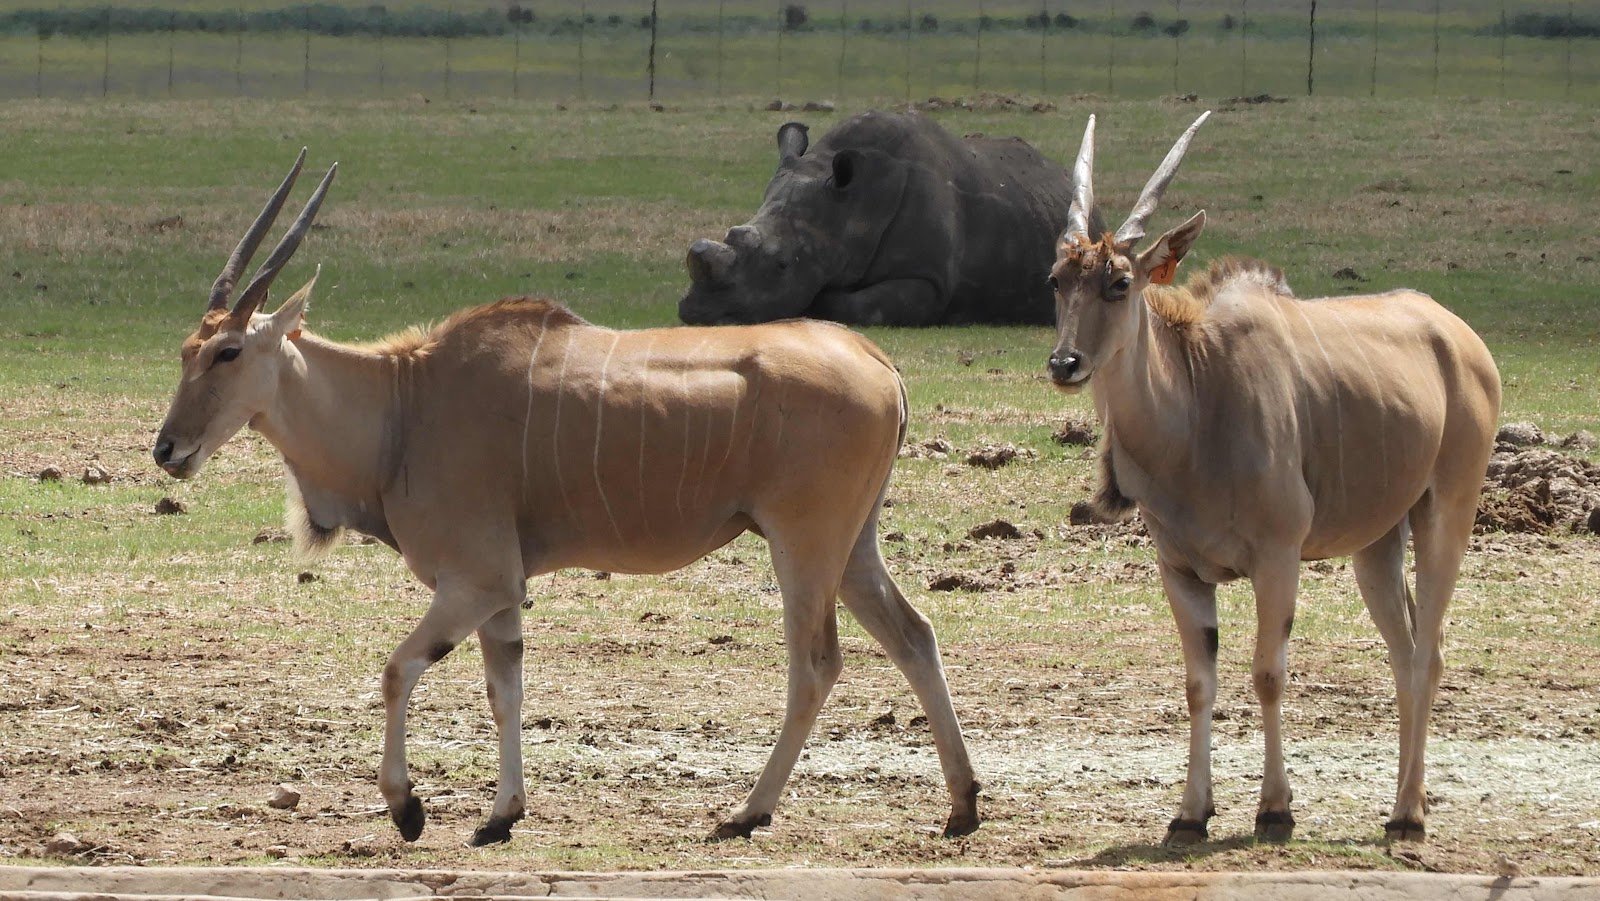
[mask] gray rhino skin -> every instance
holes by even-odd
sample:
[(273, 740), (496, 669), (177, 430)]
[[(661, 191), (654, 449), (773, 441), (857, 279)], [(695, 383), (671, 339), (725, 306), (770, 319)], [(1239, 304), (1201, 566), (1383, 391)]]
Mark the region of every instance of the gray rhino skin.
[(1071, 174), (1018, 138), (956, 137), (920, 113), (867, 112), (842, 121), (808, 151), (807, 126), (792, 121), (778, 129), (779, 164), (758, 211), (748, 223), (730, 229), (723, 243), (700, 238), (691, 245), (686, 261), (692, 283), (679, 305), (679, 317), (687, 324), (753, 323), (802, 316), (853, 324), (918, 326), (954, 323), (1052, 323), (1055, 311), (1047, 280), (1071, 201)]

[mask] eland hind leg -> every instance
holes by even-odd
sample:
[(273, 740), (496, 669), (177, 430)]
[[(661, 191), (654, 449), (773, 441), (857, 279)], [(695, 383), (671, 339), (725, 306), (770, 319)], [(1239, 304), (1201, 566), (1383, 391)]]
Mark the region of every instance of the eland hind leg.
[(477, 846), (509, 841), (511, 827), (524, 816), (526, 797), (520, 738), (523, 695), (523, 650), (521, 605), (516, 604), (491, 616), (477, 631), (482, 653), (488, 701), (497, 731), (499, 751), (499, 771), (496, 794), (489, 819), (473, 834), (470, 845)]
[(783, 723), (776, 743), (749, 796), (711, 834), (712, 841), (750, 836), (754, 829), (770, 824), (775, 806), (820, 712), (842, 669), (835, 604), (847, 549), (840, 547), (828, 528), (761, 528), (768, 541), (783, 600), (784, 633), (788, 659), (787, 696)]
[(928, 620), (907, 601), (885, 566), (877, 541), (878, 511), (875, 507), (859, 537), (847, 563), (839, 597), (865, 630), (880, 644), (911, 685), (927, 717), (952, 805), (944, 830), (946, 838), (973, 833), (981, 824), (976, 799), (981, 787), (976, 781), (950, 695), (934, 632)]
[(1390, 841), (1419, 841), (1425, 839), (1425, 750), (1429, 719), (1443, 670), (1443, 624), (1473, 528), (1482, 476), (1447, 493), (1440, 486), (1428, 491), (1409, 513), (1415, 555), (1416, 593), (1413, 625), (1414, 649), (1406, 677), (1410, 716), (1402, 714), (1402, 746), (1396, 803), (1392, 817), (1384, 828)]

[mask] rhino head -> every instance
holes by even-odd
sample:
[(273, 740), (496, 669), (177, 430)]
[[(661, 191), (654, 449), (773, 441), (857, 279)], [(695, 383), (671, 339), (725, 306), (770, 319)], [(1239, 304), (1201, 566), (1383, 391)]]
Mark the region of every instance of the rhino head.
[(688, 324), (754, 323), (803, 316), (823, 290), (854, 285), (864, 278), (884, 234), (896, 216), (908, 178), (907, 165), (878, 147), (848, 147), (809, 154), (807, 126), (791, 121), (778, 130), (779, 165), (766, 191), (762, 205), (748, 223), (730, 229), (723, 241), (696, 239), (685, 258), (691, 285), (679, 304), (679, 319)]

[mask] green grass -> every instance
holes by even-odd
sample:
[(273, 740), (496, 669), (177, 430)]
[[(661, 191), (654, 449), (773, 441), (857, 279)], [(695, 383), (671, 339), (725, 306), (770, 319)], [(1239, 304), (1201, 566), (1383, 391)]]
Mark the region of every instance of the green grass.
[[(812, 27), (779, 35), (775, 5), (745, 0), (723, 4), (724, 32), (717, 34), (717, 4), (703, 0), (663, 9), (656, 58), (656, 96), (666, 101), (830, 98), (845, 103), (871, 98), (917, 99), (988, 91), (1049, 97), (1089, 93), (1131, 98), (1193, 93), (1209, 96), (1306, 93), (1308, 30), (1306, 6), (1297, 2), (1194, 2), (1180, 7), (1191, 28), (1178, 38), (1130, 29), (1131, 18), (1145, 7), (1105, 4), (1071, 8), (1080, 25), (1041, 34), (1014, 26), (1042, 7), (1021, 2), (988, 4), (985, 12), (1010, 26), (978, 33), (974, 7), (948, 0), (910, 4), (913, 21), (930, 14), (943, 23), (937, 31), (881, 31), (903, 20), (908, 5), (887, 0), (808, 4)], [(523, 35), (451, 40), (312, 36), (293, 33), (119, 35), (84, 38), (0, 35), (0, 96), (227, 97), (412, 97), (641, 100), (648, 94), (648, 31), (638, 26), (642, 4), (618, 0), (583, 4), (595, 22), (579, 36), (540, 27)], [(1498, 24), (1502, 4), (1508, 15), (1551, 10), (1536, 0), (1453, 2), (1436, 23), (1430, 4), (1385, 5), (1375, 24), (1369, 8), (1322, 5), (1315, 55), (1316, 93), (1326, 96), (1367, 97), (1464, 96), (1594, 102), (1600, 95), (1600, 59), (1589, 40), (1502, 39), (1485, 30)], [(242, 9), (279, 9), (287, 3), (172, 0), (165, 8), (226, 14)], [(579, 2), (536, 4), (540, 22), (578, 21)], [(1179, 17), (1169, 5), (1149, 6), (1160, 27)], [(98, 6), (91, 0), (73, 0), (68, 6)], [(392, 5), (395, 14), (422, 4)], [(468, 9), (439, 1), (433, 7)], [(863, 32), (863, 19), (880, 27)]]

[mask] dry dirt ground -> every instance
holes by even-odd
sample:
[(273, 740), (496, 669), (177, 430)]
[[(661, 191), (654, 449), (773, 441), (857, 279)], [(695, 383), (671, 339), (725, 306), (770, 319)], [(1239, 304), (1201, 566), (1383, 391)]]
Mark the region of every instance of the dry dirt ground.
[[(885, 532), (895, 532), (925, 494), (957, 492), (975, 512), (944, 536), (911, 526), (885, 544), (897, 577), (940, 629), (949, 677), (983, 787), (983, 829), (954, 842), (936, 835), (947, 807), (929, 734), (902, 679), (856, 628), (846, 630), (846, 667), (772, 825), (748, 840), (708, 844), (701, 839), (749, 788), (778, 730), (784, 671), (777, 598), (759, 543), (747, 537), (686, 571), (659, 579), (560, 572), (531, 585), (525, 725), (530, 810), (508, 846), (463, 848), (493, 796), (494, 751), (475, 648), (464, 647), (427, 674), (413, 703), (411, 763), (431, 821), (418, 844), (398, 840), (375, 788), (381, 708), (375, 684), (382, 657), (419, 613), (424, 596), (384, 548), (351, 543), (300, 584), (279, 543), (238, 536), (239, 554), (266, 556), (270, 576), (243, 576), (221, 591), (237, 596), (223, 616), (190, 607), (189, 587), (110, 572), (62, 573), (46, 605), (0, 601), (0, 861), (66, 860), (101, 864), (249, 864), (279, 860), (332, 866), (517, 870), (892, 865), (1184, 869), (1399, 869), (1543, 875), (1600, 874), (1600, 664), (1592, 593), (1600, 545), (1563, 512), (1536, 533), (1484, 531), (1468, 559), (1430, 745), (1430, 842), (1388, 849), (1380, 841), (1396, 778), (1396, 723), (1384, 649), (1359, 606), (1348, 567), (1335, 561), (1306, 567), (1306, 606), (1332, 611), (1294, 640), (1286, 718), (1299, 830), (1289, 846), (1256, 845), (1250, 838), (1260, 767), (1258, 713), (1248, 690), (1248, 593), (1232, 591), (1215, 737), (1218, 815), (1210, 842), (1182, 853), (1157, 847), (1182, 787), (1186, 724), (1176, 640), (1153, 591), (1154, 569), (1137, 525), (1071, 525), (1067, 518), (1018, 509), (1008, 531), (979, 514), (1005, 486), (1047, 476), (1051, 463), (1018, 453), (1002, 468), (964, 462), (981, 449), (925, 450), (946, 460), (907, 460)], [(4, 477), (30, 480), (62, 438), (41, 435), (0, 452)], [(146, 480), (141, 434), (102, 456), (114, 484)], [(291, 783), (304, 796), (293, 810), (267, 805), (276, 784)], [(106, 516), (106, 529), (148, 529), (149, 511)], [(260, 446), (250, 476), (274, 480)], [(1533, 603), (1551, 585), (1581, 597)], [(1559, 454), (1560, 479), (1587, 469)], [(134, 599), (120, 616), (107, 609), (114, 596)], [(717, 612), (729, 597), (743, 599), (733, 618)], [(315, 609), (296, 606), (297, 591), (320, 599)]]

